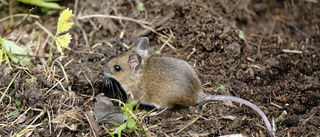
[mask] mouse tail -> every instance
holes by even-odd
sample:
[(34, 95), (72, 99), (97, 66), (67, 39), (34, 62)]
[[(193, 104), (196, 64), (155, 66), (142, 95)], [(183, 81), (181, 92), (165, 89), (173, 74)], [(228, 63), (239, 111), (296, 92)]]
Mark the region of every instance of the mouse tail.
[(210, 100), (218, 100), (227, 101), (231, 101), (244, 104), (256, 111), (262, 118), (266, 125), (269, 133), (271, 137), (275, 137), (275, 134), (268, 119), (261, 109), (259, 107), (252, 103), (244, 99), (236, 97), (231, 96), (219, 95), (205, 95), (207, 96), (202, 96), (205, 100), (209, 101)]

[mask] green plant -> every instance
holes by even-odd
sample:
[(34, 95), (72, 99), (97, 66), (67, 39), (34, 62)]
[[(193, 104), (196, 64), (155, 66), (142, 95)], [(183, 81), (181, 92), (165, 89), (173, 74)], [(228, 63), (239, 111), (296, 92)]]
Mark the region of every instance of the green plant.
[(243, 32), (244, 31), (238, 30), (239, 32), (238, 37), (239, 35), (239, 39), (240, 38), (243, 40), (245, 40), (245, 36)]
[(125, 115), (128, 117), (128, 118), (125, 123), (119, 126), (116, 130), (111, 133), (108, 131), (107, 131), (111, 136), (115, 136), (113, 135), (118, 134), (118, 137), (121, 137), (121, 132), (125, 130), (126, 131), (130, 129), (132, 129), (135, 133), (138, 128), (136, 126), (136, 121), (132, 118), (130, 113), (129, 111), (133, 112), (133, 106), (134, 102), (132, 103), (124, 105), (126, 106), (121, 107), (121, 110), (123, 110)]
[(7, 62), (9, 67), (12, 69), (9, 58), (15, 63), (19, 63), (24, 66), (27, 65), (31, 65), (31, 63), (29, 63), (30, 59), (29, 57), (19, 56), (13, 55), (13, 53), (16, 54), (27, 54), (27, 51), (21, 47), (16, 44), (15, 42), (4, 39), (3, 40), (0, 36), (0, 43), (1, 47), (0, 52), (0, 64), (1, 66), (3, 59), (3, 55), (6, 62)]
[[(68, 10), (70, 9), (68, 8), (61, 13), (58, 22), (57, 31), (55, 35), (50, 48), (48, 62), (48, 67), (50, 64), (50, 62), (52, 54), (52, 50), (54, 42), (55, 42), (57, 46), (57, 50), (62, 54), (63, 54), (64, 49), (70, 49), (69, 46), (69, 44), (71, 40), (71, 35), (68, 33), (61, 35), (60, 34), (64, 32), (69, 30), (72, 26), (74, 23), (74, 15), (72, 14), (72, 10)], [(58, 36), (59, 35), (61, 36)]]
[(63, 7), (56, 3), (50, 1), (55, 1), (53, 0), (17, 0), (23, 3), (34, 5), (36, 5), (40, 7), (52, 9), (62, 9)]
[(218, 84), (218, 85), (215, 90), (216, 93), (219, 89), (223, 89), (227, 88), (223, 85), (222, 84)]

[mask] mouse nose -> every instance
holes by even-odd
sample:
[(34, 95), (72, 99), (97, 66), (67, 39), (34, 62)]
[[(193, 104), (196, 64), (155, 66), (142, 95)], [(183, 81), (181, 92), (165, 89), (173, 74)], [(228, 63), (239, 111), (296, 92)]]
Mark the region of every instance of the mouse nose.
[(110, 63), (109, 63), (104, 67), (102, 67), (103, 74), (104, 73), (111, 73), (110, 68)]

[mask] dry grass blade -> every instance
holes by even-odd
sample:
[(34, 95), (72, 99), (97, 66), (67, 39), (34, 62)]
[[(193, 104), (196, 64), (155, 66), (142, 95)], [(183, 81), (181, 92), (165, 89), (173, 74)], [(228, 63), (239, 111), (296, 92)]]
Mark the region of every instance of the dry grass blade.
[(176, 135), (180, 133), (182, 131), (187, 127), (189, 126), (199, 119), (202, 115), (199, 115), (199, 116), (189, 123), (184, 127), (174, 134)]
[(282, 51), (286, 53), (295, 53), (302, 54), (304, 52), (297, 50), (293, 50), (283, 49)]
[[(172, 46), (169, 42), (172, 38), (173, 36), (173, 34), (171, 30), (170, 31), (170, 36), (169, 37), (160, 48), (156, 53), (159, 54), (161, 54), (162, 49), (166, 46), (164, 45), (167, 45), (173, 49), (176, 50), (176, 48)], [(159, 40), (161, 40), (163, 42), (164, 41), (160, 36)], [(159, 35), (162, 36), (162, 35), (163, 34)]]
[(0, 99), (0, 103), (1, 103), (4, 97), (12, 84), (14, 80), (18, 75), (18, 73), (19, 75), (21, 70), (19, 70), (17, 74), (16, 72), (16, 74), (10, 82), (6, 89), (2, 95)]
[[(14, 15), (5, 17), (1, 19), (0, 18), (0, 22), (4, 21), (11, 18), (12, 17), (23, 17), (29, 15), (27, 14), (16, 14)], [(41, 18), (37, 15), (30, 14), (29, 17), (35, 18), (37, 19)]]
[(99, 127), (98, 124), (92, 116), (88, 110), (85, 114), (85, 115), (90, 126), (94, 135), (94, 137), (97, 137), (96, 132), (97, 131), (99, 131)]
[(138, 23), (146, 24), (150, 25), (151, 23), (144, 21), (131, 18), (118, 16), (107, 15), (95, 14), (93, 15), (89, 15), (78, 17), (78, 19), (94, 18), (97, 17), (109, 18), (114, 19), (125, 20), (132, 21)]
[(15, 123), (24, 115), (32, 108), (30, 106), (24, 113), (19, 116), (16, 120), (11, 123), (11, 126)]
[(37, 25), (47, 33), (50, 37), (54, 38), (54, 36), (50, 31), (37, 21), (34, 23)]
[(40, 111), (40, 115), (39, 113), (36, 118), (27, 126), (23, 129), (14, 135), (15, 136), (24, 136), (22, 135), (28, 136), (32, 134), (32, 133), (36, 128), (37, 127), (42, 125), (44, 123), (38, 123), (40, 124), (33, 125), (34, 123), (35, 122), (42, 116), (45, 114), (46, 110), (44, 108), (43, 110), (41, 109), (33, 108), (32, 110)]

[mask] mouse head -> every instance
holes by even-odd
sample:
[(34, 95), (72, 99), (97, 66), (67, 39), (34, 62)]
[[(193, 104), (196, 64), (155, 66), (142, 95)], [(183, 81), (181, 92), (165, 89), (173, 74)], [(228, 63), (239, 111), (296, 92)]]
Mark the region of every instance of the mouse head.
[(139, 76), (141, 72), (141, 67), (143, 64), (143, 58), (149, 55), (148, 54), (147, 48), (149, 43), (149, 39), (146, 37), (142, 37), (137, 40), (136, 41), (134, 47), (129, 51), (124, 54), (113, 59), (108, 63), (107, 68), (108, 66), (108, 71), (106, 75), (111, 78), (113, 78), (118, 81), (121, 85), (125, 87), (126, 85), (131, 83), (132, 84), (136, 81)]

